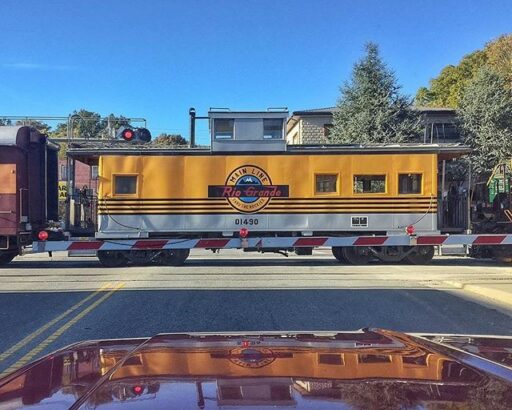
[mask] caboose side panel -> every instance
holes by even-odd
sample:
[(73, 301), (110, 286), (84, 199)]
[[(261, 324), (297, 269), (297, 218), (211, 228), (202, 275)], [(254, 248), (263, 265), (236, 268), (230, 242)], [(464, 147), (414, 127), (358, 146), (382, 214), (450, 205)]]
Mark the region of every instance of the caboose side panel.
[[(398, 154), (331, 154), (327, 155), (311, 154), (291, 155), (281, 154), (259, 155), (109, 155), (100, 157), (99, 224), (99, 236), (143, 236), (147, 234), (156, 236), (171, 233), (232, 233), (244, 226), (259, 232), (387, 232), (402, 231), (408, 224), (414, 224), (417, 231), (436, 231), (437, 183), (436, 174), (437, 154)], [(409, 184), (414, 189), (404, 190)]]

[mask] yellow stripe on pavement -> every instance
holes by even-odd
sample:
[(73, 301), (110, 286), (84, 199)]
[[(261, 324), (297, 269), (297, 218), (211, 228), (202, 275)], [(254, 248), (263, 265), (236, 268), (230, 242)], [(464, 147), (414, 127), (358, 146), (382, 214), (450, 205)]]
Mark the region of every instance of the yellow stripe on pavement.
[(26, 345), (35, 338), (64, 318), (73, 312), (107, 288), (111, 288), (112, 284), (110, 283), (106, 283), (94, 292), (83, 299), (64, 312), (36, 330), (14, 345), (2, 353), (0, 355), (0, 363), (6, 359), (10, 356), (15, 353)]
[(58, 329), (46, 339), (37, 346), (0, 374), (0, 379), (28, 363), (39, 353), (60, 337), (63, 333), (111, 296), (126, 284), (123, 282), (117, 285), (110, 291), (89, 306), (67, 322)]

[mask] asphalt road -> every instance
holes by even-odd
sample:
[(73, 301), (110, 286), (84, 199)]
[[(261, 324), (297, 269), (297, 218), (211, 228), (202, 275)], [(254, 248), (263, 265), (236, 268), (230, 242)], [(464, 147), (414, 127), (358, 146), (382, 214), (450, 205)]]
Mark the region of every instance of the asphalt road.
[(455, 280), (474, 280), (483, 276), (497, 282), (512, 279), (511, 268), (490, 263), (457, 258), (436, 259), (431, 266), (423, 267), (376, 265), (361, 267), (342, 266), (335, 263), (327, 252), (318, 252), (314, 258), (282, 258), (237, 254), (220, 256), (203, 253), (194, 255), (186, 265), (180, 268), (138, 267), (105, 270), (92, 258), (68, 259), (57, 256), (51, 261), (37, 257), (22, 258), (0, 271), (0, 372), (17, 367), (44, 354), (79, 340), (148, 336), (163, 332), (288, 330), (352, 330), (364, 327), (378, 327), (417, 332), (489, 334), (512, 335), (512, 318), (507, 310), (473, 298), (450, 284)]

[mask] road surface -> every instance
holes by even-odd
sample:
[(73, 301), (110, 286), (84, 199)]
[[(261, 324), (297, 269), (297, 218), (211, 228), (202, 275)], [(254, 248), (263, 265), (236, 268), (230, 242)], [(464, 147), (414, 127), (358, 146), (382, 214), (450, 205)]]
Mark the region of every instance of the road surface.
[(489, 334), (512, 335), (512, 318), (510, 309), (461, 289), (460, 283), (487, 282), (493, 285), (512, 282), (512, 268), (489, 261), (478, 261), (455, 257), (436, 258), (430, 266), (385, 265), (345, 266), (337, 264), (327, 250), (319, 250), (311, 257), (245, 254), (233, 251), (215, 254), (198, 251), (181, 267), (134, 267), (105, 269), (93, 258), (67, 258), (58, 254), (50, 260), (46, 256), (32, 255), (17, 259), (12, 264), (0, 269), (0, 373), (13, 369), (44, 354), (79, 340), (147, 336), (162, 332), (292, 330), (352, 330), (364, 327), (378, 327), (417, 332)]

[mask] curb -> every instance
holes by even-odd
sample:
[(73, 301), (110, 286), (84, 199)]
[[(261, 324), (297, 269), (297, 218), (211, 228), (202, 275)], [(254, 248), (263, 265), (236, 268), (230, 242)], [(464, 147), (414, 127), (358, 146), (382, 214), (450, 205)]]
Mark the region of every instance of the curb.
[[(482, 296), (501, 303), (499, 304), (508, 308), (512, 308), (512, 291), (507, 291), (498, 289), (490, 288), (484, 285), (472, 284), (468, 284), (460, 282), (450, 281), (445, 281), (446, 284), (454, 287), (461, 290)], [(512, 282), (502, 285), (508, 285), (512, 287)]]

